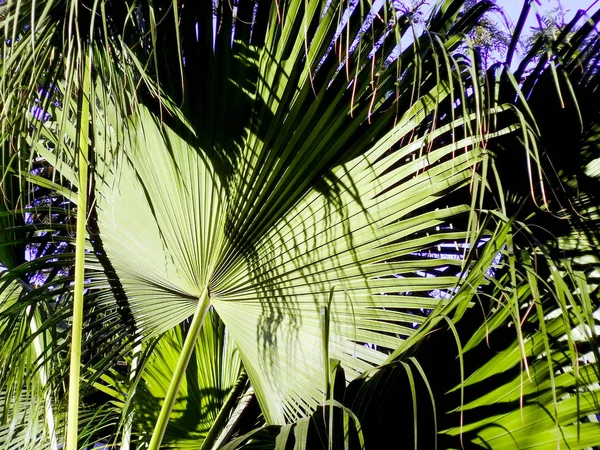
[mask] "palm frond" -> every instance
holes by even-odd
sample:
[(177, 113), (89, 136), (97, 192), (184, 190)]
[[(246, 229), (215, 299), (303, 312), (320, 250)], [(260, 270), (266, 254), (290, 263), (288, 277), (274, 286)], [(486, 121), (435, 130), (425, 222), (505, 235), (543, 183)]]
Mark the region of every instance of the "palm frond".
[[(596, 416), (600, 408), (600, 374), (598, 370), (597, 307), (597, 290), (590, 290), (584, 275), (545, 259), (543, 254), (529, 254), (524, 252), (516, 259), (517, 285), (511, 285), (509, 273), (499, 280), (497, 288), (506, 291), (506, 297), (498, 291), (493, 297), (499, 300), (494, 313), (473, 335), (463, 350), (468, 352), (508, 327), (522, 327), (523, 338), (512, 342), (467, 378), (460, 386), (472, 400), (459, 408), (463, 421), (461, 426), (447, 431), (451, 435), (461, 434), (463, 439), (491, 448), (554, 448), (558, 445), (588, 447), (600, 445), (600, 425)], [(515, 301), (518, 313), (501, 314), (515, 309), (502, 303)]]
[[(194, 349), (194, 353), (179, 392), (161, 448), (197, 448), (202, 445), (213, 428), (220, 431), (224, 423), (215, 424), (218, 418), (226, 423), (246, 384), (247, 376), (243, 373), (240, 356), (228, 332), (213, 311), (206, 320)], [(133, 442), (137, 445), (146, 445), (152, 433), (163, 400), (169, 387), (175, 366), (182, 348), (184, 334), (180, 326), (168, 331), (154, 343), (149, 343), (147, 350), (142, 353), (135, 380), (127, 380), (128, 375), (114, 369), (104, 374), (95, 382), (95, 386), (107, 395), (123, 423), (127, 415), (131, 414)], [(231, 402), (226, 401), (230, 395), (234, 395)]]

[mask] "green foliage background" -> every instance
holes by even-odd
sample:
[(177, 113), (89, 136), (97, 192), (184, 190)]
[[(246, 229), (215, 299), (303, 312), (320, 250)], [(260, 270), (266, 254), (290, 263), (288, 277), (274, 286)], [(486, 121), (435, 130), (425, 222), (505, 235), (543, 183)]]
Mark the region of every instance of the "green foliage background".
[(294, 0), (269, 2), (91, 1), (18, 0), (0, 3), (0, 83), (2, 175), (0, 226), (0, 447), (9, 449), (84, 448), (97, 443), (124, 450), (131, 448), (389, 448), (390, 443), (419, 448), (593, 448), (600, 445), (598, 346), (598, 53), (598, 12), (586, 18), (581, 14), (555, 34), (540, 36), (512, 67), (524, 21), (506, 39), (506, 61), (488, 65), (475, 38), (494, 3), (438, 0), (429, 12), (388, 2)]

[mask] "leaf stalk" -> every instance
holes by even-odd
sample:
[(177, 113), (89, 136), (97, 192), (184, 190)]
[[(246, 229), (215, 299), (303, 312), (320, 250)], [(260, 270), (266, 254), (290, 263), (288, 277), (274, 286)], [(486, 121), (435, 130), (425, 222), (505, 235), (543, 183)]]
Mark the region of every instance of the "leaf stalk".
[(199, 300), (189, 329), (187, 334), (168, 389), (157, 420), (149, 445), (148, 450), (158, 450), (162, 442), (169, 420), (172, 410), (176, 401), (180, 386), (186, 371), (187, 366), (193, 352), (203, 323), (209, 308), (210, 304), (208, 293), (208, 288), (205, 288)]
[(85, 241), (88, 181), (89, 125), (89, 101), (91, 70), (91, 60), (89, 52), (85, 58), (85, 63), (82, 76), (81, 105), (79, 127), (79, 146), (78, 171), (79, 179), (77, 213), (74, 286), (70, 363), (67, 423), (67, 433), (66, 450), (76, 450), (78, 446), (78, 425), (79, 391), (83, 318), (83, 295), (85, 271)]

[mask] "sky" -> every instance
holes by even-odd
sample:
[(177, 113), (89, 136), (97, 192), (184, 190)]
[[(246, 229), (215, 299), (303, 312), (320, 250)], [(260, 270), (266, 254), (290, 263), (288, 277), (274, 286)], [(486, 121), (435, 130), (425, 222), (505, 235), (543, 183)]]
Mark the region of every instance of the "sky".
[[(567, 22), (574, 16), (578, 9), (588, 9), (591, 5), (590, 14), (600, 8), (600, 0), (538, 0), (534, 0), (528, 21), (524, 30), (525, 34), (530, 32), (529, 26), (538, 26), (534, 15), (536, 9), (542, 15), (546, 12), (550, 11), (560, 5), (565, 13), (565, 19)], [(514, 24), (516, 24), (523, 5), (523, 0), (497, 0), (497, 4), (504, 9), (505, 13)], [(538, 5), (538, 1), (542, 5)]]

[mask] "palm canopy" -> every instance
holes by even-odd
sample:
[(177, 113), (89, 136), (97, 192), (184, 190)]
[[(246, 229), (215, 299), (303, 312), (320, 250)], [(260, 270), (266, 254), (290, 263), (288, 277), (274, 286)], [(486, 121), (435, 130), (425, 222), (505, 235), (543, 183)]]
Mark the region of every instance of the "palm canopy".
[[(3, 129), (3, 148), (7, 160), (21, 162), (5, 180), (40, 184), (73, 200), (87, 222), (83, 369), (90, 385), (114, 396), (123, 407), (123, 435), (128, 434), (126, 417), (132, 407), (136, 431), (145, 440), (148, 415), (141, 415), (145, 391), (167, 396), (165, 415), (174, 419), (166, 433), (168, 445), (180, 445), (168, 434), (178, 420), (178, 404), (192, 408), (190, 381), (176, 399), (191, 354), (204, 361), (208, 328), (200, 324), (216, 313), (228, 331), (216, 338), (223, 353), (225, 336), (232, 336), (268, 424), (282, 424), (305, 417), (323, 400), (330, 358), (341, 361), (348, 381), (406, 351), (441, 320), (464, 314), (501, 245), (485, 252), (481, 259), (430, 258), (451, 243), (459, 253), (488, 234), (476, 211), (485, 196), (481, 176), (489, 164), (488, 141), (518, 129), (515, 111), (491, 99), (467, 57), (450, 53), (490, 4), (483, 2), (459, 17), (462, 1), (439, 2), (424, 25), (415, 26), (412, 11), (398, 11), (393, 3), (346, 5), (341, 2), (291, 1), (266, 4), (240, 1), (233, 9), (224, 4), (169, 2), (137, 3), (128, 9), (112, 3), (94, 2), (87, 9), (75, 3), (48, 2), (39, 14), (33, 14), (36, 2), (6, 3), (3, 31), (13, 37), (2, 58), (4, 112), (16, 118)], [(40, 288), (23, 294), (3, 317), (31, 324), (30, 305), (43, 311), (39, 327), (57, 337), (31, 365), (59, 368), (68, 340), (73, 254), (64, 252), (47, 260), (57, 267)], [(187, 337), (166, 392), (146, 365), (168, 353), (168, 339), (182, 339), (175, 329), (182, 323)], [(25, 114), (40, 83), (57, 88), (58, 105), (46, 107), (53, 119), (41, 124)], [(130, 363), (129, 405), (109, 376), (111, 364), (124, 358)], [(223, 377), (223, 391), (211, 394), (223, 412), (239, 371), (234, 364)], [(34, 263), (9, 264), (5, 279), (27, 281), (36, 271)], [(31, 158), (47, 162), (55, 171), (48, 182), (35, 177), (24, 164)], [(19, 256), (18, 242), (29, 239), (27, 227), (12, 227), (5, 246)], [(70, 243), (71, 226), (48, 225), (55, 239)], [(210, 426), (202, 422), (189, 439), (209, 442)], [(12, 213), (15, 204), (32, 205), (18, 188), (5, 207)], [(10, 386), (17, 364), (9, 361), (2, 386)], [(54, 371), (53, 394), (61, 398), (61, 370)], [(68, 17), (64, 35), (59, 32), (56, 17)], [(84, 167), (91, 168), (89, 187), (80, 178)], [(128, 353), (141, 341), (145, 347), (137, 357)], [(3, 348), (6, 355), (20, 345), (18, 341)], [(206, 413), (209, 424), (222, 414)], [(25, 347), (42, 334), (34, 330)], [(22, 361), (26, 354), (17, 351), (15, 361)]]

